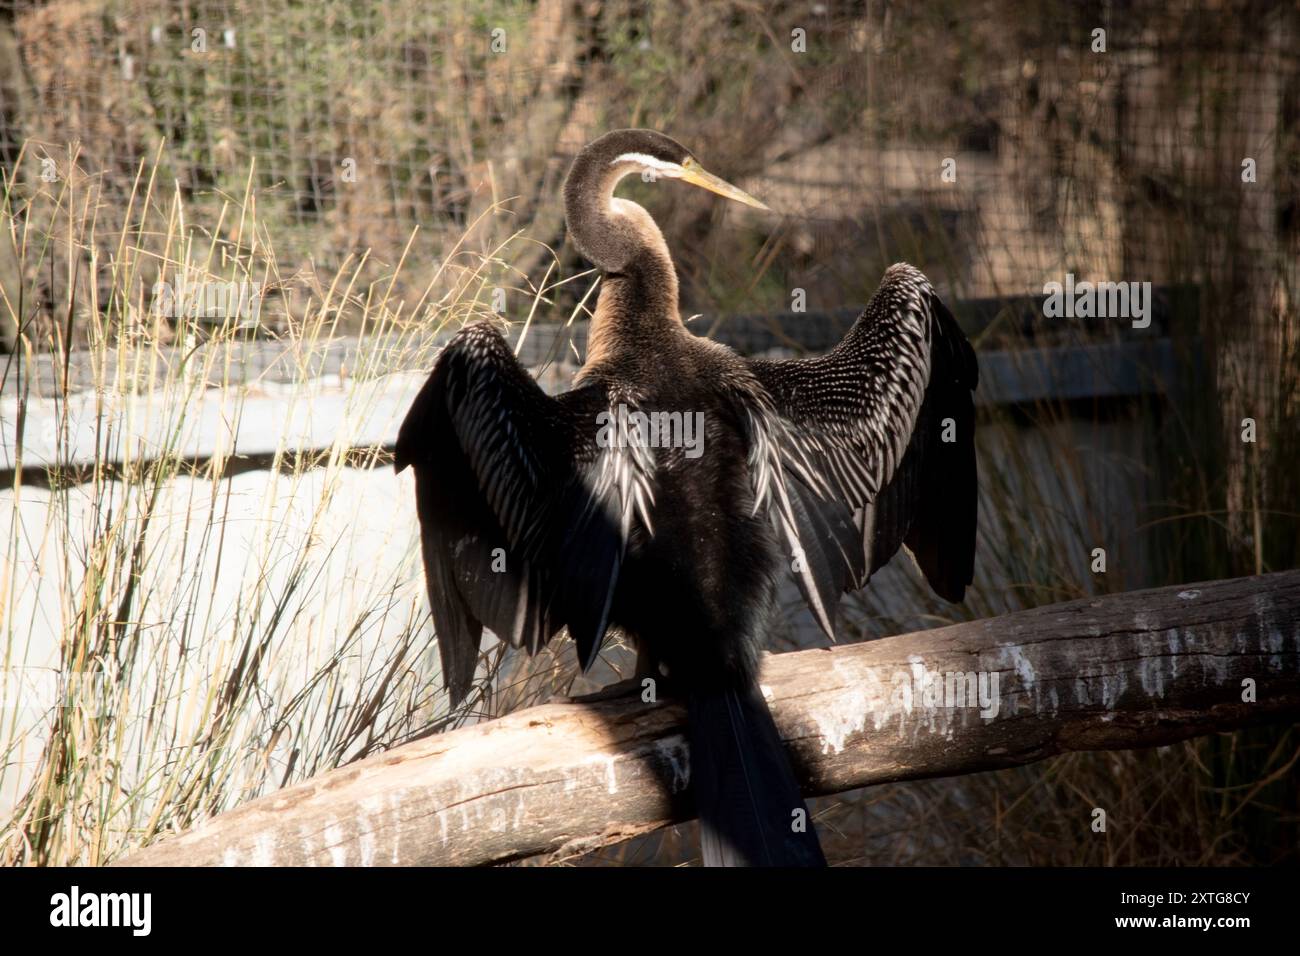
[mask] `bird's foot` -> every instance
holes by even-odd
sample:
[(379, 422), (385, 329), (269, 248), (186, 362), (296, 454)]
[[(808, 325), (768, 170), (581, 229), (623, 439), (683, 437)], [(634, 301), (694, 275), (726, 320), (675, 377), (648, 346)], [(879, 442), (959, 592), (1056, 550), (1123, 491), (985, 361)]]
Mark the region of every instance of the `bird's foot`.
[(566, 698), (569, 703), (591, 703), (625, 698), (638, 697), (647, 703), (653, 703), (668, 695), (668, 679), (662, 676), (640, 675), (613, 683), (592, 693)]
[(669, 695), (669, 680), (664, 675), (654, 656), (645, 646), (638, 646), (634, 676), (611, 684), (593, 693), (564, 699), (568, 702), (579, 703), (591, 703), (633, 697), (640, 697), (644, 703), (654, 703), (663, 697)]
[(591, 703), (628, 697), (640, 696), (643, 689), (641, 678), (633, 677), (613, 683), (591, 693), (567, 698), (571, 703)]

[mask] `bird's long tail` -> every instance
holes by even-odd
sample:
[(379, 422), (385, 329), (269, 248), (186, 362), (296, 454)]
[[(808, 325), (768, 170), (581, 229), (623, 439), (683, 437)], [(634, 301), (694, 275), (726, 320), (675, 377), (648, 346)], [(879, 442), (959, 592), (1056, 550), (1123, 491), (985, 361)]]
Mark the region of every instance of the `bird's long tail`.
[(692, 787), (700, 821), (703, 862), (707, 866), (826, 866), (826, 862), (782, 742), (768, 708), (757, 686), (751, 688), (692, 693), (689, 699)]

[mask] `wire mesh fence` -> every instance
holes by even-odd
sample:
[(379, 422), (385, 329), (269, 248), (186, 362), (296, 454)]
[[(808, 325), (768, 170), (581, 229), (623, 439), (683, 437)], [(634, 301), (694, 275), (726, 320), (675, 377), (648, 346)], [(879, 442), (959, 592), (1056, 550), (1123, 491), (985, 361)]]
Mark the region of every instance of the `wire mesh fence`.
[[(0, 96), (0, 155), (18, 189), (33, 194), (77, 173), (92, 180), (104, 225), (127, 218), (144, 169), (158, 195), (176, 192), (219, 241), (221, 205), (230, 200), (263, 227), (287, 283), (366, 254), (366, 277), (377, 282), (407, 261), (396, 295), (417, 298), (430, 271), (473, 224), (467, 247), (488, 252), (519, 228), (530, 237), (510, 254), (514, 274), (537, 282), (558, 249), (565, 267), (579, 264), (565, 244), (559, 185), (574, 151), (607, 128), (643, 124), (668, 130), (717, 171), (761, 194), (778, 213), (751, 216), (699, 197), (633, 184), (630, 193), (652, 206), (677, 256), (687, 310), (721, 314), (789, 309), (796, 288), (811, 311), (825, 311), (862, 301), (891, 260), (915, 261), (957, 298), (1026, 294), (1063, 279), (1211, 283), (1261, 317), (1294, 290), (1300, 186), (1300, 56), (1295, 9), (1273, 4), (943, 2), (914, 9), (847, 3), (792, 4), (484, 2), (431, 5), (417, 0), (290, 2), (116, 0), (0, 1), (0, 44), (8, 49)], [(51, 312), (59, 289), (44, 288)]]
[[(984, 614), (1142, 583), (1192, 581), (1295, 566), (1300, 334), (1295, 305), (1300, 242), (1300, 14), (1291, 3), (941, 0), (929, 4), (481, 0), (262, 0), (0, 0), (0, 352), (0, 412), (19, 439), (45, 401), (52, 449), (66, 452), (70, 381), (102, 421), (99, 396), (161, 394), (164, 413), (200, 407), (201, 381), (265, 399), (324, 372), (339, 382), (394, 365), (357, 346), (380, 325), (403, 348), (414, 326), (449, 328), (497, 306), (509, 320), (581, 318), (594, 281), (566, 239), (560, 185), (580, 146), (613, 127), (653, 126), (684, 142), (706, 167), (765, 200), (775, 212), (756, 212), (671, 183), (625, 182), (663, 228), (681, 277), (682, 315), (703, 314), (691, 327), (744, 350), (831, 346), (892, 261), (911, 260), (935, 280), (985, 359), (984, 399), (996, 383), (993, 351), (1027, 344), (1149, 347), (1181, 375), (1180, 389), (1120, 411), (1035, 395), (982, 431), (981, 573), (992, 582), (963, 613)], [(65, 815), (1, 859), (98, 859), (274, 786), (448, 716), (412, 661), (427, 648), (422, 588), (401, 562), (375, 562), (369, 539), (334, 560), (333, 541), (352, 542), (366, 475), (348, 466), (356, 403), (321, 466), (287, 454), (289, 476), (242, 474), (249, 499), (319, 504), (282, 591), (302, 612), (267, 626), (257, 614), (205, 623), (192, 609), (215, 589), (202, 561), (240, 566), (204, 535), (203, 561), (150, 546), (148, 521), (111, 527), (119, 480), (144, 515), (169, 498), (173, 476), (228, 483), (226, 452), (196, 465), (169, 443), (160, 449), (167, 468), (105, 471), (89, 483), (51, 480), (39, 533), (11, 533), (10, 554), (24, 555), (92, 517), (87, 588), (52, 579), (55, 597), (0, 618), (18, 636), (39, 616), (106, 656), (130, 628), (163, 644), (222, 646), (299, 647), (301, 633), (347, 635), (322, 666), (319, 697), (296, 695), (280, 714), (236, 701), (200, 730), (177, 797), (121, 794), (129, 822), (97, 790), (33, 791), (30, 805)], [(1123, 768), (1078, 762), (1044, 777), (1059, 799), (1016, 800), (1026, 841), (1003, 847), (1002, 778), (981, 779), (976, 801), (956, 789), (898, 790), (889, 814), (902, 828), (922, 792), (926, 808), (900, 858), (934, 861), (926, 834), (943, 832), (945, 800), (970, 818), (941, 860), (1116, 860), (1070, 841), (1069, 795), (1112, 784), (1132, 820), (1166, 800), (1159, 826), (1126, 847), (1132, 862), (1260, 859), (1295, 797), (1269, 798), (1250, 841), (1229, 827), (1232, 809), (1210, 830), (1195, 785), (1204, 753), (1188, 750), (1178, 777), (1135, 755)], [(255, 362), (247, 382), (232, 374), (238, 339), (195, 373), (190, 341), (153, 335), (164, 322), (141, 322), (143, 348), (118, 328), (139, 320), (156, 282), (194, 277), (263, 284), (263, 332), (284, 382)], [(900, 631), (954, 613), (894, 573), (852, 608), (855, 632)], [(1046, 288), (1099, 282), (1152, 284), (1151, 318), (1047, 311)], [(574, 669), (559, 655), (507, 682), (482, 707), (500, 713), (567, 688)], [(293, 748), (288, 764), (215, 783), (202, 749), (227, 738), (239, 760)], [(402, 632), (352, 686), (350, 647), (378, 621)], [(1242, 771), (1234, 737), (1215, 770), (1215, 787), (1283, 779), (1264, 759)], [(518, 352), (530, 366), (584, 344), (577, 323), (571, 335), (531, 333)], [(388, 535), (414, 523), (386, 473), (376, 521)], [(153, 575), (184, 568), (183, 588), (136, 591), (139, 559)], [(390, 716), (386, 674), (401, 671), (415, 688)], [(250, 594), (280, 593), (249, 548)], [(1099, 542), (1111, 552), (1109, 577), (1078, 568)], [(267, 521), (267, 566), (296, 535)], [(41, 493), (14, 464), (0, 496)], [(65, 767), (57, 735), (32, 766)], [(69, 753), (98, 755), (102, 739), (70, 737)], [(338, 731), (331, 699), (359, 701)], [(259, 687), (239, 671), (226, 684), (243, 695)], [(1244, 418), (1259, 422), (1259, 444), (1239, 439)], [(82, 378), (67, 353), (90, 343)], [(225, 526), (216, 494), (204, 528)], [(342, 594), (322, 626), (317, 600)], [(463, 261), (469, 278), (449, 281), (447, 263)], [(357, 348), (325, 360), (344, 333)], [(830, 813), (850, 833), (856, 825), (844, 807)], [(417, 616), (391, 615), (390, 592)], [(135, 375), (111, 374), (131, 353)], [(354, 567), (378, 570), (352, 588)], [(317, 392), (292, 398), (318, 410)]]

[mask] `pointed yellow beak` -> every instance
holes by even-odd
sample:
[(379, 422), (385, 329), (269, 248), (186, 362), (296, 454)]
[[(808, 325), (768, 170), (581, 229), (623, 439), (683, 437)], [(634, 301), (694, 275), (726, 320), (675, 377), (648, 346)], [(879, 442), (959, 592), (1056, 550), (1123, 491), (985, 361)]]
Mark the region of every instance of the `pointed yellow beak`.
[(768, 206), (739, 188), (706, 171), (692, 159), (688, 159), (682, 166), (682, 174), (680, 178), (684, 181), (703, 188), (722, 196), (761, 210), (771, 211)]

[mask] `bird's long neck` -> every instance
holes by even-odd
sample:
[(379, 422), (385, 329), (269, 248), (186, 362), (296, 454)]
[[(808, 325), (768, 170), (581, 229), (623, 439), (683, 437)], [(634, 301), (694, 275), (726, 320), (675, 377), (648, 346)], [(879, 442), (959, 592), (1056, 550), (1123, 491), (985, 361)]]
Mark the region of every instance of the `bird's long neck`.
[(674, 265), (662, 233), (648, 212), (638, 204), (612, 196), (617, 183), (628, 172), (628, 166), (611, 167), (606, 157), (580, 154), (564, 186), (567, 231), (578, 250), (604, 273), (589, 335), (588, 363), (611, 353), (621, 344), (632, 346), (682, 325), (677, 303), (678, 284)]

